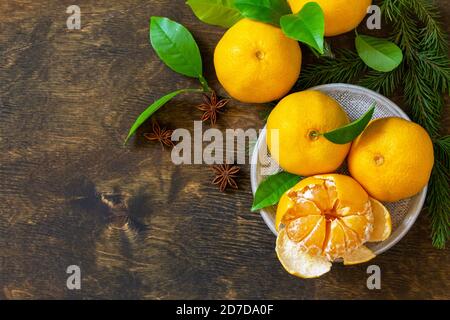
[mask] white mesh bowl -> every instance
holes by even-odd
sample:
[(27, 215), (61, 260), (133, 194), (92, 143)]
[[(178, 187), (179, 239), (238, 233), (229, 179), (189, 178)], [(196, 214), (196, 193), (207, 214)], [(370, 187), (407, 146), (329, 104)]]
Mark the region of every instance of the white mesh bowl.
[[(317, 90), (323, 92), (337, 100), (349, 116), (352, 121), (362, 116), (370, 107), (375, 101), (376, 107), (374, 118), (381, 118), (394, 116), (410, 120), (406, 114), (395, 104), (390, 100), (375, 92), (361, 87), (347, 84), (328, 84), (315, 87), (308, 90)], [(412, 226), (417, 218), (422, 209), (425, 199), (427, 191), (427, 186), (420, 193), (411, 198), (393, 203), (383, 203), (391, 213), (393, 230), (391, 236), (385, 241), (366, 244), (374, 253), (378, 255), (386, 251), (402, 239)], [(253, 150), (251, 170), (251, 181), (253, 196), (259, 184), (269, 175), (282, 171), (280, 167), (275, 162), (265, 151), (266, 131), (264, 127)], [(269, 228), (276, 236), (275, 221), (276, 206), (265, 208), (260, 211), (262, 217)], [(346, 168), (344, 167), (339, 170), (340, 173), (347, 173)], [(272, 163), (270, 171), (267, 170), (267, 163)]]

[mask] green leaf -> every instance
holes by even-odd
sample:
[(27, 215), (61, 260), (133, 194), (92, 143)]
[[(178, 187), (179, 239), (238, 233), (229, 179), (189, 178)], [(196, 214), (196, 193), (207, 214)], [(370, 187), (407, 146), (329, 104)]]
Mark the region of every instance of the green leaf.
[(208, 24), (220, 26), (226, 28), (230, 27), (243, 18), (239, 11), (234, 7), (234, 0), (188, 0), (187, 3), (191, 8), (199, 20)]
[(270, 176), (260, 184), (255, 194), (253, 203), (251, 211), (256, 211), (266, 207), (274, 205), (278, 203), (282, 195), (288, 190), (298, 183), (302, 178), (302, 177), (285, 172), (281, 172), (274, 175)]
[(309, 2), (303, 7), (301, 11), (296, 14), (291, 14), (281, 17), (280, 23), (283, 31), (288, 37), (304, 43), (317, 50), (320, 54), (324, 54), (324, 38), (325, 24), (323, 11), (317, 3), (313, 2)]
[(291, 11), (286, 1), (287, 0), (235, 0), (235, 6), (240, 12), (244, 17), (250, 18), (261, 22), (268, 23), (278, 26), (280, 25), (280, 18), (285, 15), (291, 13)]
[(324, 137), (330, 141), (336, 144), (346, 144), (351, 142), (362, 133), (372, 118), (375, 110), (375, 102), (366, 113), (362, 117), (355, 121), (347, 125), (324, 134)]
[(160, 98), (150, 105), (145, 111), (141, 113), (132, 126), (124, 143), (125, 145), (129, 139), (144, 122), (160, 108), (169, 101), (179, 94), (187, 92), (203, 92), (199, 89), (182, 89), (170, 93)]
[(358, 35), (356, 38), (355, 43), (358, 54), (365, 64), (376, 71), (385, 72), (392, 71), (400, 65), (403, 59), (403, 54), (400, 48), (395, 44), (387, 40), (363, 35)]
[(190, 77), (199, 78), (202, 74), (202, 61), (199, 49), (191, 33), (182, 25), (167, 18), (161, 17), (152, 17), (150, 27), (150, 40), (153, 47), (157, 54), (164, 63), (176, 72)]

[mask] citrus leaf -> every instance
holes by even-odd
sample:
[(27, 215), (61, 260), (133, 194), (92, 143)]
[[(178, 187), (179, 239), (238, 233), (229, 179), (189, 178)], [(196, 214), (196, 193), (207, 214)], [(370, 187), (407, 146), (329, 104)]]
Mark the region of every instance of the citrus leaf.
[(160, 98), (151, 104), (145, 111), (141, 113), (132, 126), (125, 140), (124, 144), (126, 144), (129, 139), (144, 122), (160, 108), (169, 101), (179, 94), (187, 92), (203, 92), (199, 89), (182, 89), (170, 93)]
[(320, 54), (324, 54), (324, 37), (325, 25), (323, 9), (315, 2), (309, 2), (303, 7), (301, 11), (296, 14), (291, 14), (281, 17), (280, 24), (283, 31), (288, 37), (304, 43), (317, 50)]
[(202, 74), (202, 60), (198, 46), (190, 32), (183, 25), (164, 17), (154, 17), (151, 17), (150, 30), (150, 40), (153, 47), (160, 59), (169, 67), (176, 72), (194, 78), (199, 78)]
[(187, 3), (191, 8), (199, 20), (208, 24), (220, 26), (226, 28), (230, 27), (243, 18), (239, 11), (234, 7), (234, 0), (188, 0)]
[(324, 134), (324, 137), (330, 141), (336, 144), (346, 144), (351, 142), (362, 133), (372, 118), (375, 110), (375, 102), (366, 113), (362, 117), (347, 125)]
[(364, 35), (358, 35), (355, 40), (355, 43), (358, 54), (365, 64), (376, 71), (385, 72), (392, 71), (400, 65), (403, 59), (403, 54), (400, 48), (395, 44), (387, 40)]
[(251, 210), (256, 211), (266, 207), (274, 205), (278, 203), (282, 195), (288, 190), (298, 183), (302, 178), (302, 177), (286, 172), (281, 172), (274, 175), (270, 176), (259, 185), (255, 194), (253, 204)]
[(240, 12), (244, 17), (250, 18), (261, 22), (268, 23), (278, 26), (280, 25), (280, 18), (283, 16), (291, 13), (291, 11), (286, 1), (287, 0), (234, 0), (234, 5)]

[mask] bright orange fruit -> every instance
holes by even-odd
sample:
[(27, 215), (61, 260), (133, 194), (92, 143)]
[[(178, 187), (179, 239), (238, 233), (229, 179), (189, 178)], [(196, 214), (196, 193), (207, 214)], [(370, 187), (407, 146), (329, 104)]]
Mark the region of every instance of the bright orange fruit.
[(347, 125), (350, 121), (345, 111), (336, 100), (322, 92), (314, 90), (308, 90), (290, 94), (282, 99), (272, 111), (267, 121), (267, 131), (266, 142), (272, 158), (287, 172), (303, 176), (309, 176), (327, 173), (336, 171), (344, 161), (351, 147), (350, 143), (342, 145), (335, 144), (326, 139), (322, 134)]
[[(373, 0), (315, 0), (315, 2), (320, 5), (324, 13), (325, 21), (325, 36), (336, 36), (350, 31), (356, 28), (364, 18), (367, 12), (368, 8), (371, 4)], [(287, 0), (295, 14), (296, 13), (301, 10), (306, 3), (314, 1), (308, 0)]]
[(367, 262), (376, 256), (369, 248), (364, 246), (364, 242), (382, 241), (388, 238), (391, 232), (391, 218), (387, 209), (378, 201), (369, 197), (367, 193), (356, 180), (348, 176), (336, 174), (328, 174), (310, 177), (303, 180), (284, 194), (278, 204), (275, 223), (278, 233), (276, 248), (277, 255), (282, 265), (290, 274), (304, 278), (311, 278), (320, 276), (330, 270), (332, 261), (342, 258), (345, 265)]
[(229, 29), (218, 43), (214, 53), (214, 64), (218, 80), (230, 96), (240, 101), (250, 103), (264, 103), (279, 99), (286, 95), (296, 82), (300, 74), (302, 57), (302, 53), (298, 42), (289, 38), (278, 27), (248, 19), (242, 19)]
[(374, 219), (368, 194), (355, 180), (348, 176), (336, 174), (329, 174), (310, 177), (303, 180), (283, 195), (277, 209), (276, 226), (278, 228), (283, 225), (290, 240), (298, 243), (303, 252), (316, 256), (324, 256), (330, 261), (340, 258), (359, 247), (369, 239), (372, 232)]
[(380, 202), (375, 199), (370, 198), (372, 210), (374, 217), (374, 227), (369, 239), (370, 242), (374, 242), (383, 241), (387, 239), (390, 235), (392, 231), (392, 226), (391, 217), (389, 211)]
[(433, 143), (427, 131), (419, 125), (404, 119), (392, 117), (373, 120), (360, 136), (353, 143), (348, 158), (348, 167), (352, 177), (358, 181), (372, 197), (380, 201), (393, 202), (413, 196), (422, 190), (428, 183), (434, 163)]

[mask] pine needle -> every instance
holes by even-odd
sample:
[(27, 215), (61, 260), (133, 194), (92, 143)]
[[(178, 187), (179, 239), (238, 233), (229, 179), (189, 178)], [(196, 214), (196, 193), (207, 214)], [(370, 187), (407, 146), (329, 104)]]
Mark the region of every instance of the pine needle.
[(423, 22), (425, 26), (421, 29), (421, 37), (422, 41), (421, 44), (425, 50), (436, 51), (444, 52), (443, 51), (448, 51), (447, 38), (444, 33), (441, 25), (439, 21), (441, 18), (438, 8), (434, 5), (433, 1), (425, 0), (409, 0), (405, 2), (407, 7), (416, 14), (419, 19)]
[(448, 92), (450, 85), (450, 66), (448, 58), (446, 54), (433, 54), (433, 51), (426, 51), (418, 53), (418, 64), (419, 72), (425, 75), (429, 76), (429, 80), (434, 88), (440, 92)]
[(362, 60), (358, 56), (355, 52), (348, 50), (342, 49), (336, 51), (336, 58), (322, 58), (319, 63), (310, 64), (303, 69), (301, 75), (295, 89), (301, 90), (318, 85), (330, 83), (354, 83), (355, 79), (366, 71), (366, 66)]
[(435, 138), (439, 136), (441, 116), (444, 103), (444, 100), (441, 93), (436, 93), (437, 89), (432, 86), (431, 82), (420, 74), (419, 69), (421, 68), (414, 65), (410, 65), (410, 69), (406, 73), (404, 80), (404, 98), (408, 106), (410, 106), (410, 110), (412, 117), (415, 121), (426, 129), (432, 138)]
[(381, 93), (386, 96), (391, 96), (394, 92), (399, 86), (402, 82), (403, 66), (400, 67), (392, 71), (385, 73), (373, 70), (369, 71), (358, 83), (360, 85), (367, 88)]
[(450, 162), (450, 136), (443, 137), (434, 143), (435, 155), (437, 160), (433, 169), (428, 191), (427, 204), (431, 220), (432, 236), (431, 234), (433, 246), (437, 248), (443, 249), (450, 236), (450, 220), (449, 216), (450, 212), (450, 186), (449, 182)]
[(444, 166), (444, 167), (449, 175), (450, 170), (450, 135), (447, 135), (435, 141), (435, 145), (438, 149), (437, 150), (437, 157)]
[(446, 37), (438, 21), (439, 14), (436, 6), (430, 0), (384, 0), (381, 5), (382, 12), (392, 22), (396, 41), (405, 53), (405, 58), (403, 64), (406, 71), (403, 84), (406, 102), (410, 108), (414, 120), (421, 125), (435, 138), (439, 135), (441, 115), (444, 103), (442, 93), (448, 90), (450, 79), (450, 64), (448, 58)]

